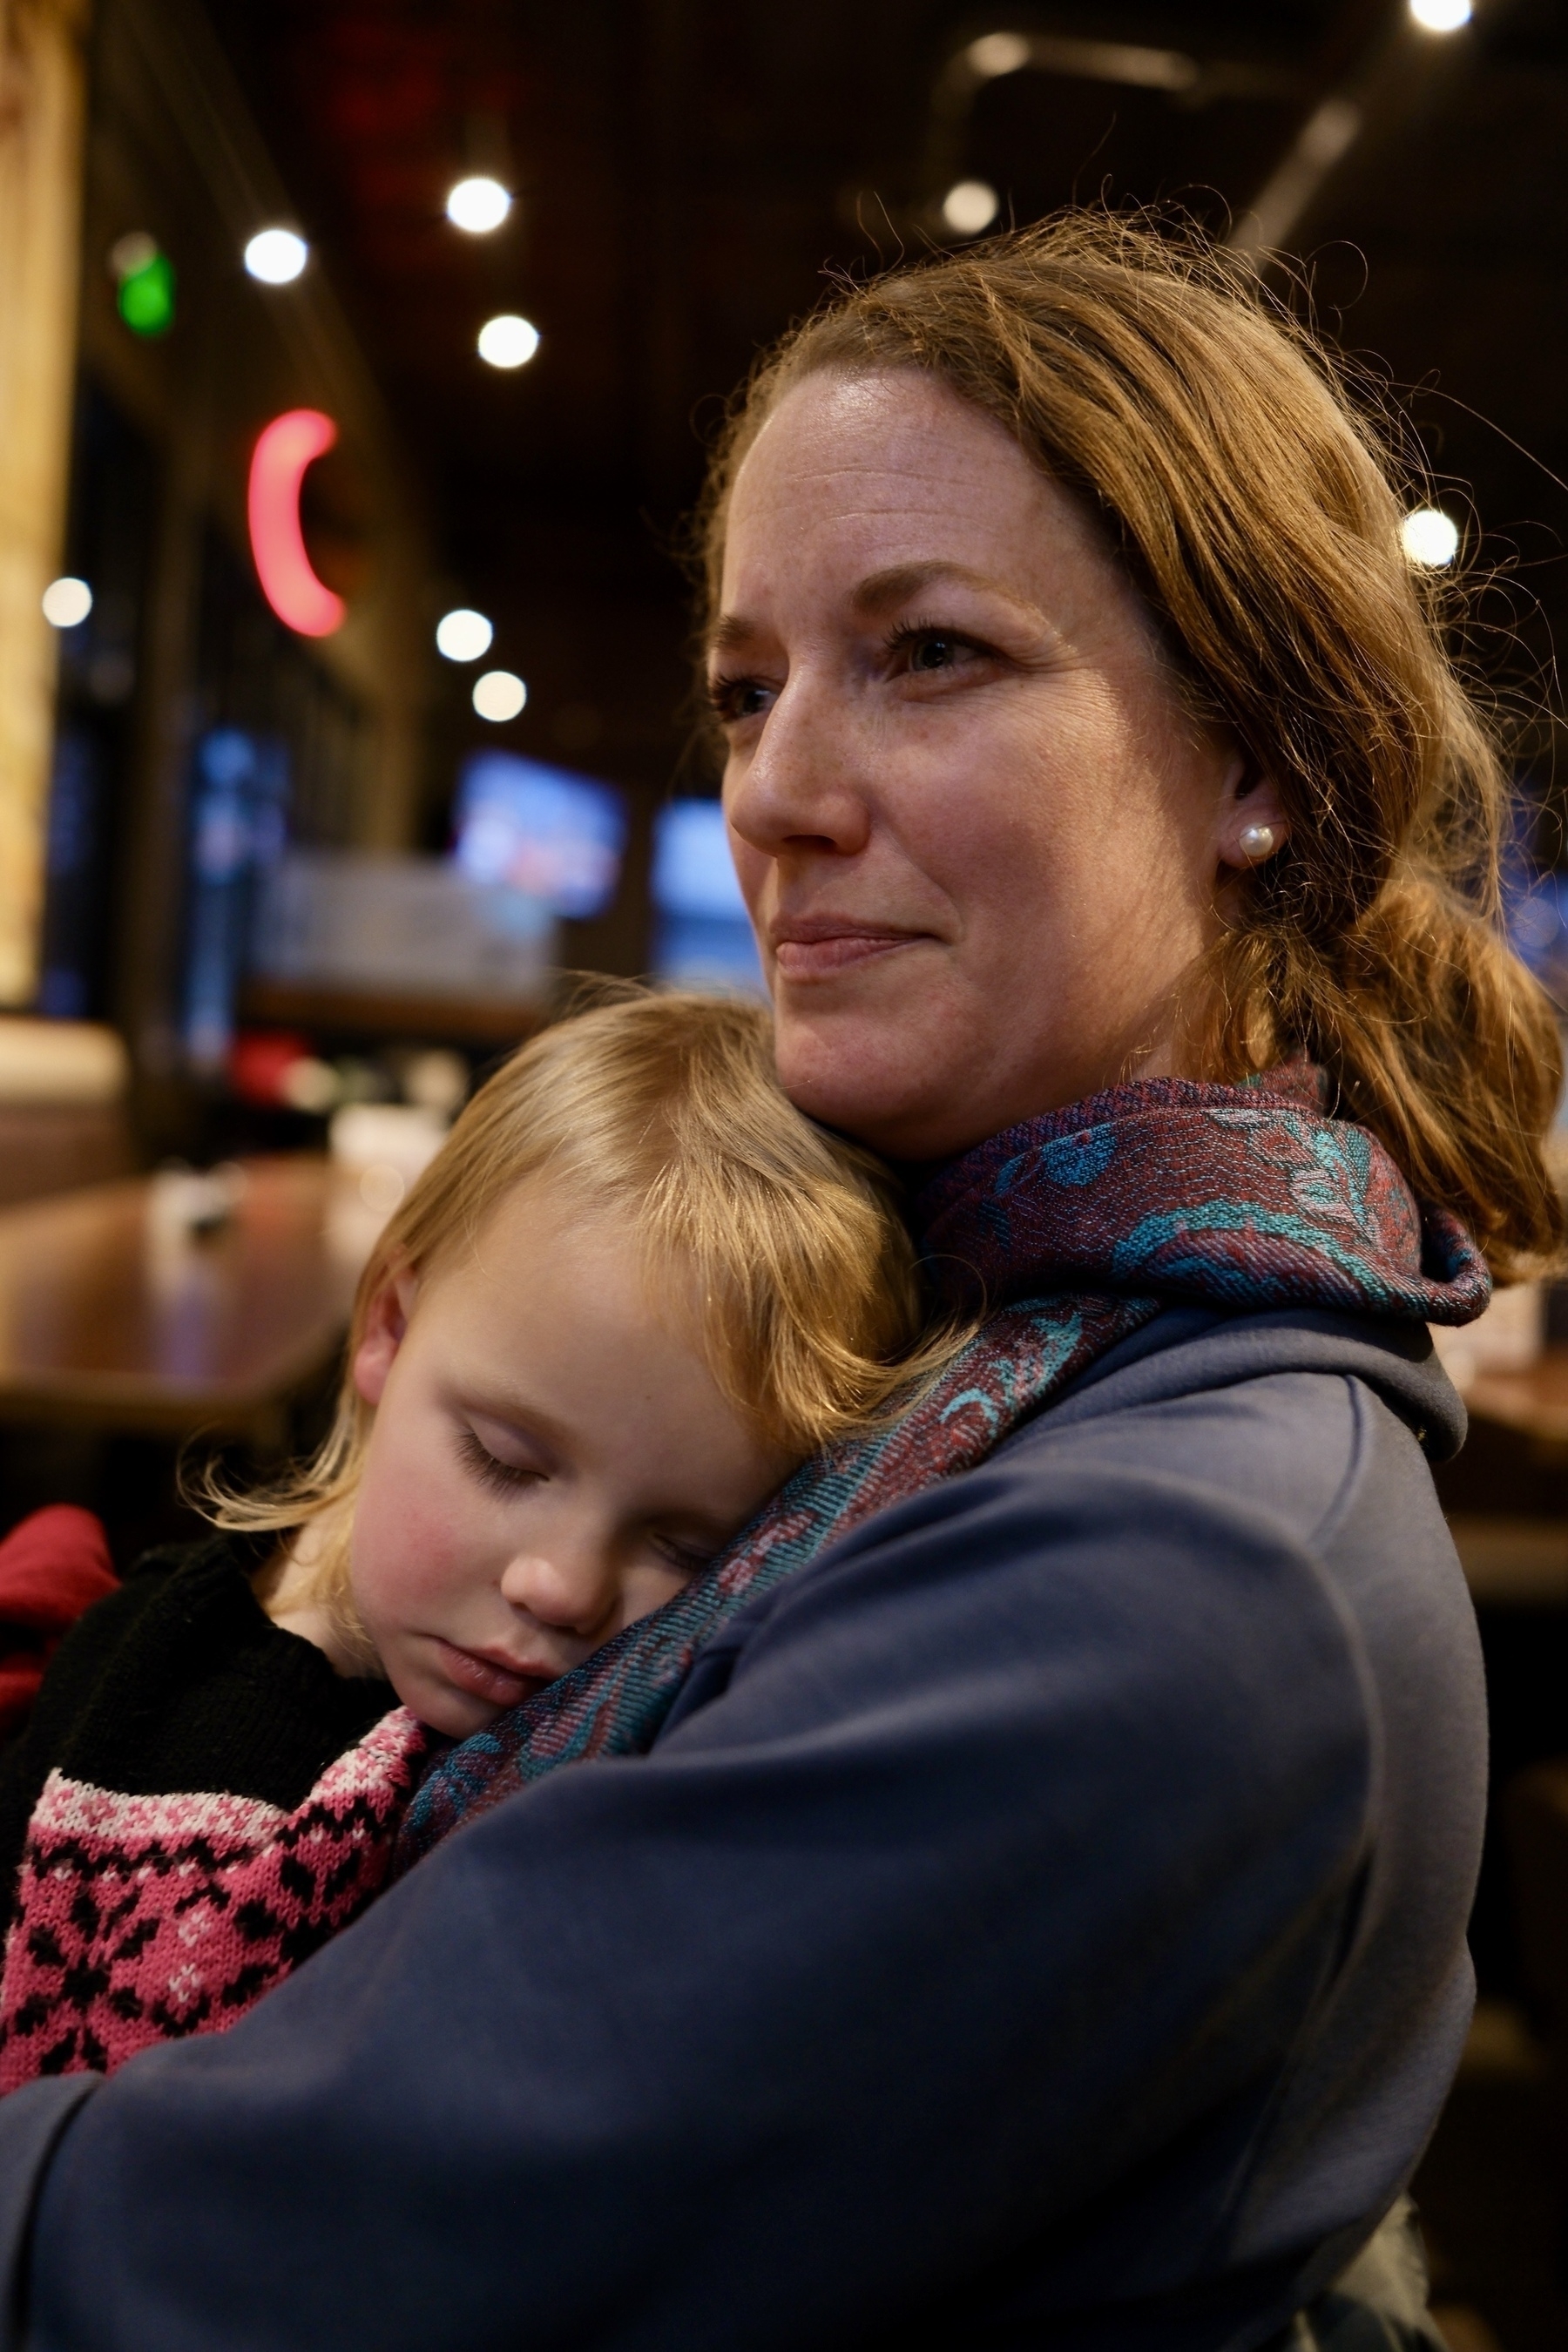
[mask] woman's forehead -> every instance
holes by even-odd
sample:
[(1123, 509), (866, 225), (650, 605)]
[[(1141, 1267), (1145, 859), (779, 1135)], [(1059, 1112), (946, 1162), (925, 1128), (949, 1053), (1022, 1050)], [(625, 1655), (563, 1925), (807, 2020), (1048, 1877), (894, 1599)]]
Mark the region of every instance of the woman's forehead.
[(997, 421), (930, 374), (904, 368), (866, 374), (816, 373), (792, 388), (774, 407), (738, 471), (728, 518), (719, 635), (775, 586), (782, 570), (804, 572), (816, 583), (854, 594), (868, 577), (944, 567), (1005, 581), (1026, 593), (1037, 592), (1061, 566), (1110, 561), (1103, 540), (1077, 501), (1043, 474)]
[(731, 529), (778, 507), (796, 506), (803, 493), (817, 500), (942, 507), (952, 495), (997, 474), (1014, 485), (1043, 479), (1002, 425), (937, 378), (917, 369), (898, 369), (856, 374), (822, 371), (788, 389), (769, 415), (739, 470), (731, 504)]

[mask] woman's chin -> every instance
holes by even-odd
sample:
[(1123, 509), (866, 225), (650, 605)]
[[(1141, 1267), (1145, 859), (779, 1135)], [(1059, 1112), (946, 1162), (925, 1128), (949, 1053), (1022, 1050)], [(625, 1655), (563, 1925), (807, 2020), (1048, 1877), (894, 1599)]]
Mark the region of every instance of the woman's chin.
[(926, 1031), (909, 1028), (895, 1019), (871, 1019), (862, 1013), (830, 1013), (821, 1009), (799, 1015), (782, 1003), (777, 1011), (777, 1065), (781, 1086), (798, 1108), (821, 1123), (854, 1137), (890, 1159), (935, 1158), (974, 1139), (961, 1132), (956, 1144), (948, 1139), (965, 1125), (957, 1106), (968, 1091), (962, 1065)]

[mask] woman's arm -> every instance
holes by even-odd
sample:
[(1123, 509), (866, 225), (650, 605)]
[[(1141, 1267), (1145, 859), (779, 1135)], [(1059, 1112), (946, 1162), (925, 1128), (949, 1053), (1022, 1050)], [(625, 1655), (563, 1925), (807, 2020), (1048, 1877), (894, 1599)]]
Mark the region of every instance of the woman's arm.
[[(1219, 2134), (1192, 2179), (1230, 2177), (1342, 1949), (1365, 1857), (1373, 1750), (1353, 1641), (1314, 1560), (1262, 1513), (1165, 1480), (1074, 1475), (1058, 1454), (1048, 1481), (1004, 1464), (903, 1507), (777, 1597), (721, 1689), (646, 1758), (566, 1769), (459, 1834), (226, 2038), (148, 2053), (84, 2102), (41, 2181), (26, 2345), (101, 2352), (239, 2342), (289, 2352), (433, 2352), (526, 2336), (531, 2347), (795, 2345), (849, 2339), (896, 2311), (959, 2292), (1155, 2171), (1176, 2144)], [(45, 2132), (51, 2085), (0, 2107), (0, 2154)], [(1135, 2241), (1164, 2259), (1151, 2214)]]

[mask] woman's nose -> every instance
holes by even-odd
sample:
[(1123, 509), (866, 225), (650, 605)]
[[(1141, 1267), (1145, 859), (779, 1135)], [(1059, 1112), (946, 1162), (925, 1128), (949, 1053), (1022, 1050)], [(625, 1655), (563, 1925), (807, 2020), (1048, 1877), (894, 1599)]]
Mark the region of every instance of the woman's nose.
[(790, 677), (766, 716), (756, 740), (743, 753), (732, 755), (726, 768), (724, 801), (727, 821), (740, 842), (771, 858), (805, 848), (849, 856), (864, 845), (869, 828), (869, 811), (859, 780), (862, 747), (852, 713), (830, 684), (805, 675)]
[(598, 1632), (611, 1612), (616, 1592), (615, 1567), (602, 1549), (588, 1541), (576, 1545), (552, 1545), (548, 1551), (519, 1554), (509, 1562), (499, 1582), (502, 1598), (540, 1623), (587, 1637)]

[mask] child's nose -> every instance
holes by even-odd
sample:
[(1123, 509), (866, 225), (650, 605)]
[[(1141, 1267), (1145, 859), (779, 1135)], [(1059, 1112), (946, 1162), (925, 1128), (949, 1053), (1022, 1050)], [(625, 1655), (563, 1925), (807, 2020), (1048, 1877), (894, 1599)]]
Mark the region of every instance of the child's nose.
[(521, 1554), (509, 1563), (500, 1581), (502, 1598), (544, 1624), (587, 1636), (600, 1629), (613, 1606), (615, 1581), (611, 1562), (596, 1548), (585, 1545), (574, 1550), (553, 1546), (550, 1553)]

